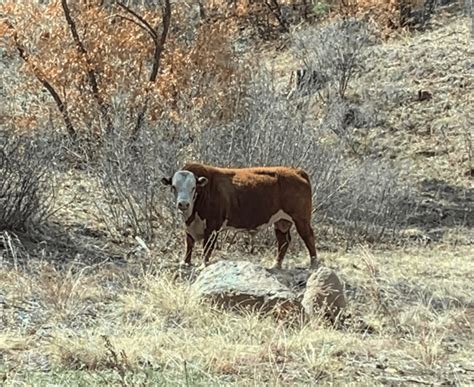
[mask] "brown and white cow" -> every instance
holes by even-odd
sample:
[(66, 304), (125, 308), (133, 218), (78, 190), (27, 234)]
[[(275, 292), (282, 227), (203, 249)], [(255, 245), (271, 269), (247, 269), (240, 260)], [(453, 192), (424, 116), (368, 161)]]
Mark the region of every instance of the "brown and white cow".
[(308, 249), (310, 256), (310, 267), (315, 268), (318, 264), (313, 230), (311, 226), (312, 202), (312, 191), (308, 175), (303, 170), (289, 167), (262, 167), (231, 169), (214, 167), (196, 163), (188, 163), (171, 177), (162, 179), (163, 184), (170, 185), (175, 196), (177, 210), (182, 213), (186, 226), (186, 252), (184, 262), (190, 264), (194, 243), (203, 239), (204, 253), (204, 264), (207, 265), (215, 245), (218, 232), (225, 229), (255, 231), (274, 224), (278, 246), (278, 252), (274, 267), (281, 268), (283, 259), (287, 251), (291, 239), (290, 230), (293, 224)]

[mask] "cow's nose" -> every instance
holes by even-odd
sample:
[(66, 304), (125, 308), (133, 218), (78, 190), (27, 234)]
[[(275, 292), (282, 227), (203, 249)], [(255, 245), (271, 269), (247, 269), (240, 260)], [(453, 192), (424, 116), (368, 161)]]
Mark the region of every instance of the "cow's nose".
[(187, 202), (179, 202), (178, 204), (178, 208), (183, 211), (187, 210), (189, 207), (189, 203)]

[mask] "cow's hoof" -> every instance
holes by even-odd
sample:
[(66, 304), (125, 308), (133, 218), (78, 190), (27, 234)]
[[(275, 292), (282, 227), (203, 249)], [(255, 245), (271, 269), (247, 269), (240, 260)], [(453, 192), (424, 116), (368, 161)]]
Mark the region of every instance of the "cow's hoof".
[(319, 269), (320, 268), (320, 264), (317, 262), (313, 262), (315, 263), (311, 263), (309, 267), (310, 272), (311, 271), (315, 271)]

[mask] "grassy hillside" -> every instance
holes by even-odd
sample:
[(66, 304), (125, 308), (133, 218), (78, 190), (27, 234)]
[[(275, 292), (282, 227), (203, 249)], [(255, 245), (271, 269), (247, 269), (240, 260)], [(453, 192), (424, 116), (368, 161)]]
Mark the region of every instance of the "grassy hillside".
[[(47, 167), (54, 171), (45, 182), (57, 192), (51, 217), (24, 230), (0, 229), (0, 385), (290, 385), (341, 385), (432, 384), (469, 385), (474, 383), (473, 357), (474, 287), (473, 211), (474, 207), (472, 128), (474, 93), (470, 20), (456, 9), (438, 13), (426, 31), (399, 31), (369, 47), (367, 69), (349, 84), (347, 98), (372, 124), (355, 124), (349, 138), (357, 145), (357, 155), (345, 148), (343, 157), (312, 160), (317, 151), (302, 161), (316, 170), (320, 161), (330, 166), (332, 160), (338, 160), (337, 172), (342, 173), (363, 158), (366, 163), (360, 174), (371, 173), (371, 163), (390, 162), (408, 175), (413, 195), (383, 205), (398, 204), (407, 198), (417, 201), (412, 213), (402, 213), (408, 220), (395, 239), (373, 242), (373, 232), (350, 237), (357, 224), (357, 202), (344, 202), (352, 194), (370, 202), (361, 211), (368, 211), (372, 198), (369, 194), (393, 175), (383, 174), (383, 180), (358, 180), (369, 187), (352, 186), (329, 205), (350, 206), (350, 214), (317, 208), (314, 222), (321, 260), (339, 274), (346, 287), (350, 317), (342, 327), (333, 327), (321, 319), (302, 325), (251, 314), (243, 315), (219, 311), (201, 303), (191, 294), (189, 282), (176, 277), (177, 264), (182, 255), (182, 227), (170, 209), (170, 199), (164, 189), (156, 187), (159, 209), (152, 215), (153, 236), (146, 240), (146, 249), (134, 238), (133, 227), (113, 228), (124, 212), (111, 213), (111, 208), (122, 200), (117, 190), (111, 196), (104, 188), (104, 175), (113, 176), (109, 170), (95, 170), (98, 161), (80, 147), (61, 146), (60, 159)], [(153, 163), (165, 148), (185, 158), (206, 155), (227, 162), (243, 162), (241, 158), (230, 159), (226, 147), (198, 153), (200, 143), (221, 145), (210, 132), (195, 128), (196, 115), (189, 115), (189, 141), (181, 147), (170, 141), (155, 149), (151, 138), (146, 149)], [(243, 259), (269, 266), (273, 260), (274, 238), (270, 231), (253, 241), (243, 235), (236, 244), (224, 238), (212, 259)], [(264, 48), (247, 54), (275, 67), (277, 89), (287, 87), (291, 70), (301, 67), (290, 48), (281, 50)], [(12, 98), (6, 80), (2, 98), (18, 113), (24, 104), (35, 107), (37, 95), (23, 91)], [(266, 110), (255, 109), (256, 120), (252, 124), (284, 121), (282, 134), (297, 115), (286, 117), (267, 122), (268, 110), (305, 105), (303, 97), (296, 105), (285, 105), (279, 100)], [(316, 96), (310, 99), (304, 130), (315, 129), (324, 109)], [(306, 266), (308, 260), (300, 242), (294, 242), (284, 263), (289, 267)], [(336, 141), (334, 133), (315, 130), (320, 151), (339, 149), (322, 147)], [(373, 229), (390, 228), (399, 212), (389, 213)], [(398, 195), (395, 177), (382, 196)], [(290, 140), (308, 141), (316, 138), (297, 132)], [(151, 165), (156, 176), (167, 169), (157, 162)], [(178, 138), (177, 124), (163, 127)], [(248, 124), (245, 117), (237, 116), (237, 129)], [(144, 171), (132, 163), (128, 165), (136, 176)], [(420, 101), (418, 91), (428, 91), (430, 98)], [(347, 223), (332, 221), (341, 213)], [(47, 124), (57, 128), (57, 116)], [(224, 140), (230, 136), (222, 124)], [(328, 174), (328, 182), (338, 177)], [(191, 102), (204, 110), (196, 99)], [(231, 134), (240, 135), (233, 126)], [(140, 187), (140, 180), (130, 182)]]

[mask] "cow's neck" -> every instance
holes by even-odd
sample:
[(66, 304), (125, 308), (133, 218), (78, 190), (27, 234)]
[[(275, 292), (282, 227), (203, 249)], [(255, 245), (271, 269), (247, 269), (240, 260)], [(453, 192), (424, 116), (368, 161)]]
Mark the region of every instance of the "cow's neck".
[(194, 203), (193, 210), (190, 216), (185, 222), (187, 226), (191, 225), (195, 219), (197, 214), (201, 217), (199, 218), (205, 219), (205, 215), (207, 212), (207, 208), (209, 205), (209, 200), (206, 200), (208, 195), (208, 191), (207, 189), (203, 189), (198, 193)]

